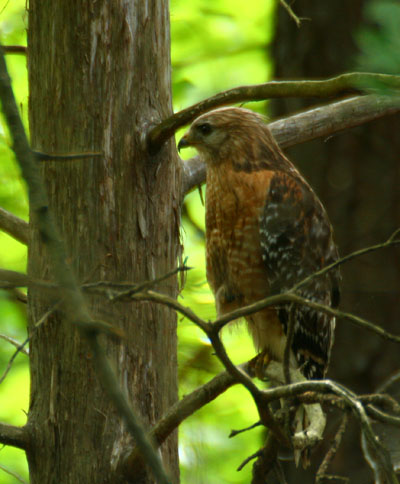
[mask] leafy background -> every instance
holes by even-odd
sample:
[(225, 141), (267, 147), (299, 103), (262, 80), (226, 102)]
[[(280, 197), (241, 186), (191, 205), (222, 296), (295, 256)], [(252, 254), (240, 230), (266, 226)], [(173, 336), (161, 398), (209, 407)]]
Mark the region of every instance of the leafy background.
[[(274, 14), (278, 6), (274, 0), (247, 0), (245, 6), (241, 0), (215, 0), (212, 4), (203, 0), (170, 0), (171, 24), (174, 109), (179, 110), (215, 93), (240, 85), (265, 82), (272, 76), (273, 62), (268, 53), (268, 47), (274, 35)], [(257, 417), (254, 405), (243, 388), (234, 387), (186, 421), (180, 428), (180, 452), (183, 483), (244, 483), (250, 481), (251, 465), (236, 473), (241, 457), (256, 452), (262, 441), (262, 434), (257, 429), (228, 440), (230, 429), (245, 427), (255, 422)], [(397, 0), (371, 0), (366, 6), (364, 27), (354, 34), (361, 54), (353, 61), (356, 69), (393, 73), (399, 73), (400, 37), (397, 32), (400, 21), (400, 6)], [(215, 314), (213, 299), (207, 284), (204, 269), (204, 209), (198, 190), (187, 195), (183, 210), (182, 236), (188, 265), (194, 268), (189, 273), (180, 297), (183, 302), (204, 318), (213, 318)], [(211, 348), (201, 332), (184, 318), (179, 323), (179, 372), (181, 396), (188, 393), (220, 371), (221, 366), (213, 355)], [(27, 220), (28, 209), (26, 191), (15, 162), (4, 120), (0, 116), (0, 206)], [(0, 421), (16, 425), (25, 424), (29, 398), (29, 377), (27, 357), (19, 353), (8, 376), (0, 386)], [(26, 45), (27, 14), (24, 0), (0, 1), (0, 30), (1, 42), (6, 45)], [(10, 300), (7, 291), (0, 291), (0, 332), (22, 342), (26, 337), (26, 311), (23, 305)], [(15, 91), (26, 126), (28, 94), (26, 60), (23, 55), (8, 55), (7, 60)], [(0, 267), (22, 271), (26, 268), (26, 247), (0, 231)], [(234, 361), (238, 363), (246, 360), (255, 354), (244, 328), (238, 327), (231, 331), (225, 331), (224, 340)], [(28, 479), (26, 460), (23, 452), (10, 447), (2, 447), (0, 451), (0, 465)], [(0, 339), (0, 373), (4, 371), (14, 350), (10, 344)], [(0, 483), (11, 484), (19, 481), (0, 469)], [(252, 103), (253, 108), (267, 113), (267, 103)], [(189, 151), (185, 156), (189, 157), (194, 154)]]

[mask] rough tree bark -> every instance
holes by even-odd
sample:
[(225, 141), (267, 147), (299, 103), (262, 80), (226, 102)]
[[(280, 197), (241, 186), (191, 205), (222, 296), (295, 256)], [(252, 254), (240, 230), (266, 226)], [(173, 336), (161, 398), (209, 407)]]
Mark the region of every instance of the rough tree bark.
[[(342, 255), (362, 247), (383, 240), (400, 225), (400, 193), (398, 189), (400, 178), (398, 159), (400, 119), (395, 116), (384, 118), (324, 140), (317, 140), (291, 148), (289, 153), (324, 202), (334, 226), (336, 238)], [(272, 52), (275, 64), (274, 78), (290, 79), (330, 77), (346, 71), (353, 71), (357, 49), (353, 35), (363, 22), (363, 10), (368, 0), (324, 2), (316, 0), (297, 0), (293, 7), (298, 16), (312, 19), (303, 21), (299, 29), (284, 9), (278, 8), (277, 27)], [(382, 251), (356, 260), (343, 266), (342, 308), (377, 322), (390, 331), (397, 331), (400, 317), (397, 290), (400, 284), (400, 264), (395, 252)], [(330, 370), (328, 376), (359, 392), (373, 392), (398, 366), (398, 347), (341, 322), (337, 326)], [(358, 430), (354, 429), (346, 437), (329, 473), (349, 476), (352, 482), (367, 482), (371, 475), (357, 444), (359, 439)], [(310, 105), (310, 101), (288, 99), (271, 101), (273, 116), (290, 113)], [(314, 482), (315, 469), (311, 469), (307, 477), (302, 475), (303, 483)], [(299, 479), (298, 471), (293, 468), (289, 483)]]
[[(170, 61), (168, 1), (144, 0), (95, 1), (30, 0), (28, 30), (30, 102), (29, 109), (32, 148), (50, 153), (102, 151), (102, 157), (85, 160), (46, 163), (43, 169), (51, 205), (61, 232), (68, 244), (70, 257), (79, 281), (142, 281), (162, 275), (174, 268), (179, 255), (180, 181), (181, 175), (173, 142), (167, 142), (157, 155), (149, 156), (143, 142), (143, 135), (150, 122), (157, 122), (171, 114)], [(35, 324), (51, 306), (36, 289), (29, 292), (29, 317), (31, 381), (31, 397), (28, 423), (34, 443), (27, 453), (32, 483), (115, 483), (114, 469), (130, 438), (109, 400), (105, 396), (92, 365), (90, 352), (77, 330), (64, 320), (61, 313), (52, 314), (35, 332)], [(121, 342), (103, 340), (120, 382), (145, 423), (154, 423), (177, 398), (176, 359), (176, 316), (172, 310), (149, 303), (111, 305), (104, 298), (92, 297), (89, 304), (93, 317), (103, 319), (122, 329), (125, 336)], [(51, 278), (42, 242), (33, 227), (29, 248), (29, 275), (40, 278)], [(178, 482), (177, 436), (173, 435), (161, 449), (164, 463), (174, 482)], [(177, 278), (172, 278), (157, 287), (174, 297), (177, 293)], [(142, 482), (154, 482), (150, 476)]]

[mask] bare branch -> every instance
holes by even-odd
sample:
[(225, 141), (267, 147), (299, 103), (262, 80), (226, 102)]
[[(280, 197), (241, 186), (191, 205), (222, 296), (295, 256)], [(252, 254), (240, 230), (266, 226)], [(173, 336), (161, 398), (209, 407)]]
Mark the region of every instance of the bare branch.
[(386, 392), (389, 387), (396, 383), (400, 381), (400, 370), (394, 374), (389, 377), (382, 385), (380, 385), (376, 391), (378, 393)]
[(4, 471), (6, 473), (10, 475), (23, 484), (29, 484), (23, 478), (16, 473), (4, 466), (0, 464), (0, 469)]
[(1, 45), (1, 49), (3, 50), (5, 54), (15, 54), (26, 55), (27, 53), (27, 48), (26, 46), (18, 45)]
[(334, 263), (312, 274), (294, 286), (291, 290), (277, 295), (271, 296), (252, 304), (233, 311), (218, 318), (213, 322), (209, 323), (201, 319), (189, 308), (184, 307), (174, 299), (162, 294), (152, 291), (130, 295), (131, 299), (142, 300), (151, 300), (171, 307), (185, 316), (197, 325), (210, 336), (211, 327), (218, 332), (227, 324), (232, 321), (254, 313), (268, 306), (278, 305), (287, 302), (295, 303), (300, 305), (304, 305), (340, 318), (346, 319), (359, 326), (373, 332), (386, 339), (400, 344), (400, 336), (394, 335), (386, 331), (382, 328), (366, 320), (351, 313), (344, 312), (334, 308), (308, 300), (294, 293), (294, 291), (305, 284), (310, 280), (327, 272), (335, 267), (352, 259), (373, 251), (391, 246), (400, 245), (400, 241), (397, 237), (399, 233), (400, 229), (398, 229), (383, 243), (379, 244), (356, 251), (338, 260)]
[(20, 427), (9, 425), (4, 423), (0, 423), (0, 444), (16, 447), (27, 451), (29, 441), (27, 429), (26, 427)]
[(259, 451), (259, 455), (257, 460), (253, 466), (253, 475), (251, 483), (254, 484), (266, 484), (266, 477), (273, 468), (276, 462), (278, 447), (276, 440), (273, 435), (269, 434), (267, 438), (266, 444), (264, 448)]
[(291, 288), (291, 291), (296, 291), (301, 287), (309, 283), (313, 279), (322, 275), (343, 264), (348, 261), (374, 251), (393, 246), (400, 245), (400, 238), (396, 238), (400, 236), (400, 229), (397, 229), (385, 242), (359, 250), (353, 252), (337, 260), (333, 263), (325, 267), (320, 270), (315, 272), (301, 281)]
[(16, 350), (11, 357), (3, 374), (0, 378), (0, 384), (4, 381), (12, 366), (14, 361), (17, 356), (23, 349), (29, 341), (29, 338), (25, 338), (27, 339), (19, 346), (18, 346)]
[(279, 427), (267, 407), (258, 405), (259, 401), (260, 391), (258, 388), (241, 368), (236, 367), (231, 361), (226, 352), (224, 347), (221, 342), (218, 335), (219, 328), (212, 323), (208, 323), (200, 318), (189, 308), (184, 307), (171, 297), (151, 291), (146, 291), (148, 292), (131, 294), (129, 299), (138, 300), (148, 300), (165, 305), (174, 309), (184, 315), (202, 329), (208, 336), (212, 344), (217, 355), (235, 381), (242, 383), (251, 394), (258, 408), (262, 422), (270, 428), (283, 441), (287, 441)]
[(238, 466), (237, 471), (241, 471), (251, 460), (261, 457), (263, 454), (263, 449), (260, 449), (260, 450), (253, 454), (249, 456)]
[[(365, 407), (368, 414), (378, 420), (380, 419), (379, 414), (373, 411), (370, 413), (369, 408), (373, 406), (382, 406), (387, 410), (393, 412), (398, 415), (400, 414), (400, 407), (398, 402), (389, 395), (381, 394), (368, 394), (366, 395), (358, 395), (357, 398)], [(324, 403), (339, 408), (342, 410), (348, 408), (345, 401), (340, 397), (333, 395), (324, 395), (313, 392), (307, 392), (296, 397), (303, 403), (317, 403), (315, 402)], [(390, 415), (386, 413), (382, 412), (384, 414), (383, 419)], [(396, 419), (393, 423), (397, 426), (398, 421)]]
[[(4, 381), (10, 370), (18, 354), (22, 352), (28, 356), (29, 352), (23, 348), (29, 343), (30, 337), (26, 338), (24, 342), (20, 344), (11, 338), (4, 335), (0, 335), (1, 338), (6, 340), (10, 342), (16, 346), (16, 350), (11, 357), (3, 374), (0, 379), (0, 385)], [(34, 331), (44, 323), (51, 314), (52, 314), (59, 304), (57, 303), (45, 313), (35, 325)]]
[(295, 319), (294, 317), (295, 313), (293, 304), (291, 304), (289, 309), (289, 313), (288, 324), (286, 334), (286, 341), (285, 345), (283, 363), (285, 381), (286, 385), (290, 383), (290, 358), (293, 339), (294, 335)]
[[(328, 136), (382, 117), (400, 112), (400, 96), (390, 96), (371, 94), (369, 95), (353, 97), (326, 105), (310, 109), (301, 113), (273, 121), (268, 125), (273, 135), (281, 147), (285, 148), (321, 137)], [(197, 186), (205, 182), (205, 166), (197, 156), (190, 160), (183, 163), (184, 172), (183, 181), (183, 194), (187, 193)]]
[(398, 343), (400, 343), (400, 336), (394, 335), (386, 331), (380, 327), (366, 320), (351, 313), (344, 312), (306, 299), (291, 292), (287, 292), (277, 295), (271, 296), (252, 304), (226, 314), (216, 319), (212, 324), (214, 325), (220, 330), (227, 324), (232, 321), (256, 312), (268, 306), (278, 305), (287, 302), (293, 302), (300, 305), (304, 305), (325, 313), (341, 318), (345, 319), (357, 325), (375, 333), (385, 339)]
[(156, 152), (167, 139), (174, 135), (176, 130), (189, 123), (201, 114), (217, 107), (249, 101), (257, 101), (275, 98), (290, 98), (294, 97), (311, 98), (327, 98), (340, 95), (372, 91), (372, 88), (383, 88), (397, 90), (400, 86), (400, 77), (391, 75), (368, 73), (346, 73), (330, 79), (322, 80), (274, 81), (263, 84), (238, 87), (217, 94), (177, 113), (168, 118), (155, 127), (148, 133), (147, 141), (150, 152)]
[(383, 394), (373, 393), (375, 394), (359, 395), (359, 400), (365, 405), (372, 404), (370, 405), (379, 406), (388, 411), (394, 412), (395, 414), (400, 415), (400, 405), (391, 395), (387, 394)]
[(284, 432), (280, 424), (277, 422), (268, 406), (261, 398), (262, 393), (247, 374), (239, 368), (234, 365), (228, 356), (226, 351), (219, 337), (218, 330), (213, 329), (207, 333), (207, 334), (212, 344), (216, 354), (227, 370), (237, 382), (241, 383), (249, 392), (252, 396), (257, 408), (262, 424), (271, 430), (278, 441), (285, 445), (289, 445), (288, 437)]
[(25, 221), (0, 207), (0, 230), (1, 230), (7, 233), (12, 237), (22, 243), (26, 245), (28, 244), (29, 232), (29, 224)]
[(307, 391), (316, 391), (322, 393), (329, 392), (342, 397), (351, 409), (358, 421), (361, 429), (362, 443), (365, 458), (375, 473), (379, 478), (376, 482), (380, 482), (382, 474), (386, 480), (382, 482), (397, 484), (397, 480), (391, 462), (389, 453), (387, 452), (376, 438), (371, 426), (371, 423), (363, 406), (354, 393), (342, 386), (329, 380), (315, 380), (285, 385), (267, 390), (263, 390), (263, 398), (266, 404), (272, 400), (289, 396), (291, 397)]
[(16, 288), (21, 287), (28, 287), (30, 282), (30, 278), (26, 274), (15, 271), (8, 270), (4, 269), (0, 269), (0, 287), (4, 289)]
[(101, 157), (105, 154), (101, 152), (95, 152), (73, 153), (66, 153), (62, 154), (46, 153), (34, 150), (32, 152), (38, 161), (70, 161), (84, 159), (89, 158)]
[(0, 96), (4, 113), (13, 141), (13, 148), (24, 178), (28, 186), (30, 206), (35, 218), (38, 228), (47, 248), (58, 285), (65, 290), (65, 309), (69, 320), (77, 324), (88, 343), (94, 355), (94, 362), (97, 367), (101, 382), (104, 389), (113, 402), (121, 416), (125, 421), (129, 431), (135, 439), (159, 483), (165, 484), (169, 482), (159, 458), (138, 422), (134, 413), (130, 407), (126, 396), (118, 386), (116, 377), (98, 341), (99, 325), (93, 322), (88, 311), (82, 294), (78, 287), (71, 269), (67, 263), (67, 256), (65, 244), (60, 238), (50, 211), (43, 181), (40, 175), (39, 169), (29, 145), (14, 96), (3, 53), (0, 49)]
[[(154, 287), (161, 282), (168, 279), (173, 276), (181, 272), (189, 271), (191, 268), (184, 265), (177, 268), (157, 278), (144, 282), (131, 285), (131, 287), (124, 291), (119, 293), (112, 298), (113, 301), (116, 301), (120, 299), (129, 298), (132, 294), (147, 290)], [(90, 287), (90, 285), (86, 283), (85, 287)]]
[(231, 430), (230, 435), (229, 433), (229, 438), (232, 438), (244, 432), (246, 432), (255, 428), (261, 425), (261, 422), (259, 421), (250, 426), (242, 429), (236, 430)]
[(282, 6), (287, 12), (289, 16), (293, 19), (296, 24), (297, 27), (300, 27), (302, 18), (301, 20), (297, 15), (296, 15), (290, 5), (284, 0), (279, 0), (279, 1)]
[(10, 288), (12, 289), (8, 289), (8, 293), (10, 301), (11, 300), (16, 301), (23, 304), (27, 304), (28, 299), (26, 294), (22, 291), (16, 288)]
[(388, 414), (378, 409), (372, 405), (368, 405), (366, 408), (367, 413), (374, 419), (379, 421), (385, 423), (395, 426), (400, 427), (400, 417), (396, 417)]
[[(150, 432), (149, 435), (157, 447), (161, 445), (172, 432), (187, 418), (201, 408), (216, 398), (233, 385), (238, 384), (228, 372), (222, 372), (211, 380), (180, 400), (170, 408), (167, 412), (155, 425)], [(120, 464), (122, 474), (128, 477), (133, 475), (136, 469), (141, 468), (143, 458), (136, 446), (132, 450)], [(242, 365), (243, 369), (246, 366)]]
[(25, 349), (21, 343), (14, 339), (8, 336), (9, 335), (0, 334), (0, 339), (2, 339), (8, 342), (17, 348), (20, 348), (20, 350), (18, 350), (27, 356), (29, 355), (29, 354), (28, 350)]
[(143, 293), (135, 293), (130, 296), (130, 300), (145, 301), (150, 301), (165, 305), (175, 310), (186, 317), (198, 326), (199, 326), (207, 335), (210, 329), (210, 324), (198, 316), (189, 308), (184, 306), (179, 303), (174, 299), (166, 295), (158, 293), (154, 291), (147, 291)]
[[(213, 400), (232, 386), (238, 383), (227, 371), (221, 373), (208, 382), (187, 395), (169, 409), (167, 413), (157, 423), (151, 431), (150, 435), (157, 445), (161, 445), (172, 431), (176, 429), (182, 421)], [(239, 368), (244, 369), (246, 365), (240, 365)]]
[(344, 413), (340, 425), (332, 442), (332, 444), (328, 452), (325, 456), (316, 474), (316, 484), (321, 484), (321, 483), (327, 474), (328, 467), (336, 454), (341, 442), (347, 426), (348, 421), (348, 417), (347, 413)]

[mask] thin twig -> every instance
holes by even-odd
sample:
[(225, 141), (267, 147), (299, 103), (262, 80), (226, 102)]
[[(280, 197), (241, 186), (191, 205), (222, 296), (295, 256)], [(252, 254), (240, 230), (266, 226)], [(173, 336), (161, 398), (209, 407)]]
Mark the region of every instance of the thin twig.
[(198, 316), (188, 307), (183, 306), (179, 303), (173, 298), (164, 294), (161, 294), (151, 290), (141, 293), (135, 293), (130, 296), (130, 300), (143, 301), (150, 301), (164, 305), (174, 309), (181, 314), (201, 328), (207, 334), (211, 323), (209, 323)]
[(240, 464), (236, 470), (239, 472), (240, 471), (250, 462), (253, 460), (262, 456), (262, 450), (260, 450), (255, 453), (249, 456)]
[[(238, 383), (228, 371), (224, 371), (205, 384), (195, 390), (172, 406), (162, 418), (154, 425), (149, 434), (156, 447), (159, 447), (174, 430), (177, 429), (182, 422), (198, 410), (213, 400), (232, 386)], [(142, 467), (141, 463), (143, 459), (141, 454), (135, 446), (120, 463), (121, 469), (121, 473), (127, 477), (131, 476), (134, 478), (135, 470)], [(244, 371), (246, 371), (247, 363), (238, 366)]]
[(234, 379), (243, 385), (249, 392), (252, 396), (257, 408), (262, 424), (269, 428), (277, 440), (286, 445), (288, 445), (288, 438), (279, 424), (274, 417), (268, 405), (265, 405), (261, 398), (262, 392), (254, 383), (244, 371), (234, 365), (230, 359), (221, 341), (218, 332), (214, 329), (210, 329), (207, 334), (209, 338), (217, 356), (224, 366)]
[[(399, 404), (389, 396), (385, 395), (376, 395), (372, 394), (370, 395), (358, 395), (356, 398), (365, 408), (367, 415), (376, 421), (389, 424), (398, 427), (400, 426), (400, 418), (383, 411), (377, 408), (375, 404), (380, 404), (384, 403), (385, 405), (390, 407), (391, 411), (398, 413)], [(324, 395), (314, 392), (308, 392), (297, 396), (298, 400), (303, 403), (324, 403), (338, 408), (342, 410), (348, 409), (350, 408), (347, 401), (336, 395)], [(383, 399), (378, 397), (386, 397), (383, 403)], [(374, 404), (369, 403), (374, 401)]]
[(246, 432), (255, 428), (261, 425), (261, 422), (259, 421), (250, 426), (242, 429), (236, 430), (231, 430), (231, 431), (228, 437), (231, 438), (232, 438), (242, 433)]
[(386, 392), (389, 387), (396, 383), (400, 381), (400, 370), (395, 373), (395, 374), (390, 376), (383, 384), (378, 387), (376, 391), (377, 393), (381, 393)]
[(19, 302), (23, 304), (27, 304), (28, 300), (27, 295), (22, 291), (16, 288), (11, 288), (6, 291), (8, 291), (9, 299), (15, 301)]
[(289, 16), (293, 19), (296, 24), (297, 27), (299, 28), (301, 24), (301, 19), (295, 14), (293, 10), (288, 3), (284, 0), (279, 0), (279, 1), (282, 6), (287, 12)]
[(284, 352), (283, 366), (284, 370), (285, 383), (287, 384), (291, 383), (290, 378), (290, 369), (289, 371), (290, 363), (290, 359), (294, 334), (295, 318), (294, 319), (295, 308), (294, 304), (291, 304), (288, 313), (289, 313), (287, 329), (286, 334), (286, 342)]
[(336, 475), (325, 474), (321, 479), (321, 482), (325, 481), (334, 482), (336, 481), (341, 482), (345, 484), (349, 484), (350, 482), (350, 478), (342, 476)]
[(256, 312), (268, 306), (273, 306), (287, 302), (293, 302), (299, 305), (303, 305), (311, 308), (334, 316), (340, 318), (345, 319), (361, 327), (377, 334), (383, 338), (400, 344), (400, 336), (395, 335), (386, 331), (380, 327), (366, 320), (351, 313), (344, 312), (316, 302), (311, 301), (291, 292), (286, 292), (281, 294), (269, 297), (252, 304), (226, 314), (216, 319), (212, 324), (216, 326), (220, 330), (227, 324), (232, 321)]
[(192, 268), (184, 265), (179, 267), (178, 267), (157, 278), (147, 281), (133, 285), (131, 288), (123, 292), (121, 292), (112, 297), (112, 301), (117, 301), (120, 299), (128, 298), (132, 295), (136, 293), (145, 291), (155, 286), (161, 282), (168, 279), (173, 276), (181, 272), (184, 272), (192, 269)]
[(311, 301), (291, 292), (287, 292), (277, 295), (268, 297), (257, 302), (233, 311), (218, 318), (211, 323), (207, 322), (199, 317), (189, 308), (183, 306), (174, 299), (166, 295), (158, 293), (154, 291), (148, 291), (143, 293), (139, 293), (131, 295), (130, 299), (140, 301), (144, 301), (148, 300), (171, 307), (186, 317), (193, 322), (207, 333), (210, 331), (211, 326), (218, 332), (226, 325), (232, 321), (259, 311), (268, 306), (275, 306), (283, 303), (290, 302), (306, 306), (311, 308), (349, 321), (386, 339), (400, 344), (400, 336), (395, 335), (386, 331), (377, 325), (353, 314), (334, 309), (328, 306)]
[(348, 414), (344, 412), (341, 422), (333, 440), (331, 446), (329, 450), (325, 456), (316, 474), (316, 484), (321, 484), (321, 482), (324, 478), (326, 476), (326, 472), (333, 459), (336, 454), (341, 442), (347, 426), (348, 420)]
[(9, 234), (9, 235), (23, 244), (27, 245), (29, 236), (29, 225), (27, 222), (4, 209), (0, 207), (0, 230), (1, 230)]
[(339, 95), (372, 91), (371, 87), (379, 87), (396, 90), (400, 88), (400, 77), (391, 75), (368, 73), (346, 73), (333, 78), (322, 80), (272, 81), (264, 84), (238, 87), (217, 94), (177, 113), (166, 119), (156, 126), (148, 133), (147, 140), (150, 152), (157, 151), (167, 139), (173, 135), (176, 130), (189, 123), (201, 114), (215, 107), (250, 101), (257, 101), (275, 98), (289, 98), (293, 97), (314, 98), (327, 98)]
[(260, 454), (257, 460), (253, 466), (253, 474), (251, 484), (265, 484), (266, 478), (271, 470), (273, 469), (276, 461), (278, 449), (278, 444), (274, 436), (270, 432), (267, 438), (266, 445), (260, 450)]
[(27, 48), (26, 46), (18, 45), (1, 45), (1, 47), (3, 50), (5, 54), (17, 54), (26, 55), (27, 53)]
[(380, 394), (372, 393), (374, 394), (359, 395), (359, 399), (364, 405), (371, 404), (375, 406), (382, 406), (385, 410), (389, 410), (400, 416), (400, 405), (391, 395), (387, 394)]
[(339, 259), (318, 271), (315, 272), (293, 286), (290, 290), (294, 292), (305, 285), (307, 285), (311, 280), (320, 276), (345, 263), (353, 259), (374, 251), (380, 250), (384, 248), (400, 245), (400, 239), (396, 238), (400, 235), (400, 228), (395, 230), (389, 238), (385, 242), (372, 246), (355, 251)]
[[(5, 371), (0, 379), (0, 385), (4, 381), (10, 370), (16, 357), (17, 357), (18, 353), (22, 352), (28, 355), (28, 352), (24, 348), (28, 343), (31, 337), (28, 337), (24, 342), (18, 345), (16, 350), (13, 354), (9, 361)], [(56, 309), (59, 306), (60, 302), (57, 302), (54, 306), (44, 313), (40, 320), (35, 323), (34, 330), (35, 331), (41, 326)], [(4, 335), (0, 335), (4, 339), (5, 339)]]
[(48, 153), (32, 150), (32, 152), (37, 160), (42, 162), (47, 161), (70, 161), (91, 158), (101, 157), (105, 154), (101, 152), (94, 152), (72, 153), (66, 153), (62, 154)]
[[(389, 395), (381, 394), (368, 394), (366, 395), (358, 395), (357, 398), (365, 407), (368, 413), (369, 404), (375, 406), (373, 407), (381, 406), (400, 416), (400, 404)], [(303, 403), (325, 403), (339, 408), (343, 411), (347, 407), (346, 402), (341, 398), (335, 395), (324, 395), (313, 392), (308, 392), (297, 396), (298, 400)], [(385, 415), (389, 415), (386, 412)]]
[(15, 347), (20, 349), (19, 351), (26, 355), (27, 356), (29, 356), (29, 351), (23, 348), (23, 346), (21, 343), (7, 335), (1, 334), (0, 335), (0, 339), (2, 339), (8, 342), (14, 346)]
[(5, 465), (0, 464), (0, 469), (4, 471), (6, 473), (10, 475), (23, 484), (28, 484), (28, 482), (26, 481), (19, 475), (13, 471), (4, 466)]
[(11, 357), (5, 370), (3, 374), (0, 378), (0, 384), (4, 381), (10, 370), (17, 355), (21, 352), (24, 347), (29, 341), (29, 337), (19, 346), (18, 346), (16, 350)]
[(368, 406), (367, 404), (366, 410), (368, 414), (372, 418), (381, 422), (389, 424), (395, 426), (400, 427), (400, 417), (393, 416), (388, 414), (387, 413), (380, 410), (374, 406), (369, 404)]
[(355, 394), (343, 386), (329, 380), (313, 381), (296, 383), (262, 391), (265, 404), (269, 403), (273, 399), (281, 398), (291, 396), (311, 390), (323, 393), (330, 392), (335, 394), (343, 398), (349, 406), (359, 423), (361, 431), (363, 452), (366, 460), (373, 470), (376, 476), (383, 475), (388, 483), (397, 484), (397, 481), (390, 458), (389, 454), (376, 438), (371, 426), (368, 416), (363, 406)]
[(276, 477), (279, 483), (280, 484), (287, 484), (286, 478), (284, 472), (281, 462), (277, 459), (274, 466), (274, 469)]

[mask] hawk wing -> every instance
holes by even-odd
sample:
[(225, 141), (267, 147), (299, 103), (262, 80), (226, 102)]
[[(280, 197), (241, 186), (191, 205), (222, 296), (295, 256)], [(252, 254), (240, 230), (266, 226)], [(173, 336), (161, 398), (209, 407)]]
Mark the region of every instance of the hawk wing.
[[(306, 277), (338, 259), (337, 249), (332, 239), (332, 228), (323, 206), (307, 183), (296, 173), (277, 171), (271, 181), (265, 204), (260, 217), (260, 239), (263, 260), (267, 271), (272, 294), (278, 294), (287, 290)], [(294, 310), (295, 321), (292, 351), (304, 375), (311, 379), (323, 378), (328, 364), (333, 338), (335, 319), (331, 316), (314, 310), (305, 306), (297, 306)], [(313, 280), (298, 291), (300, 295), (313, 301), (334, 307), (339, 304), (339, 270), (335, 269)], [(289, 305), (283, 305), (276, 309), (286, 334), (289, 315)]]

